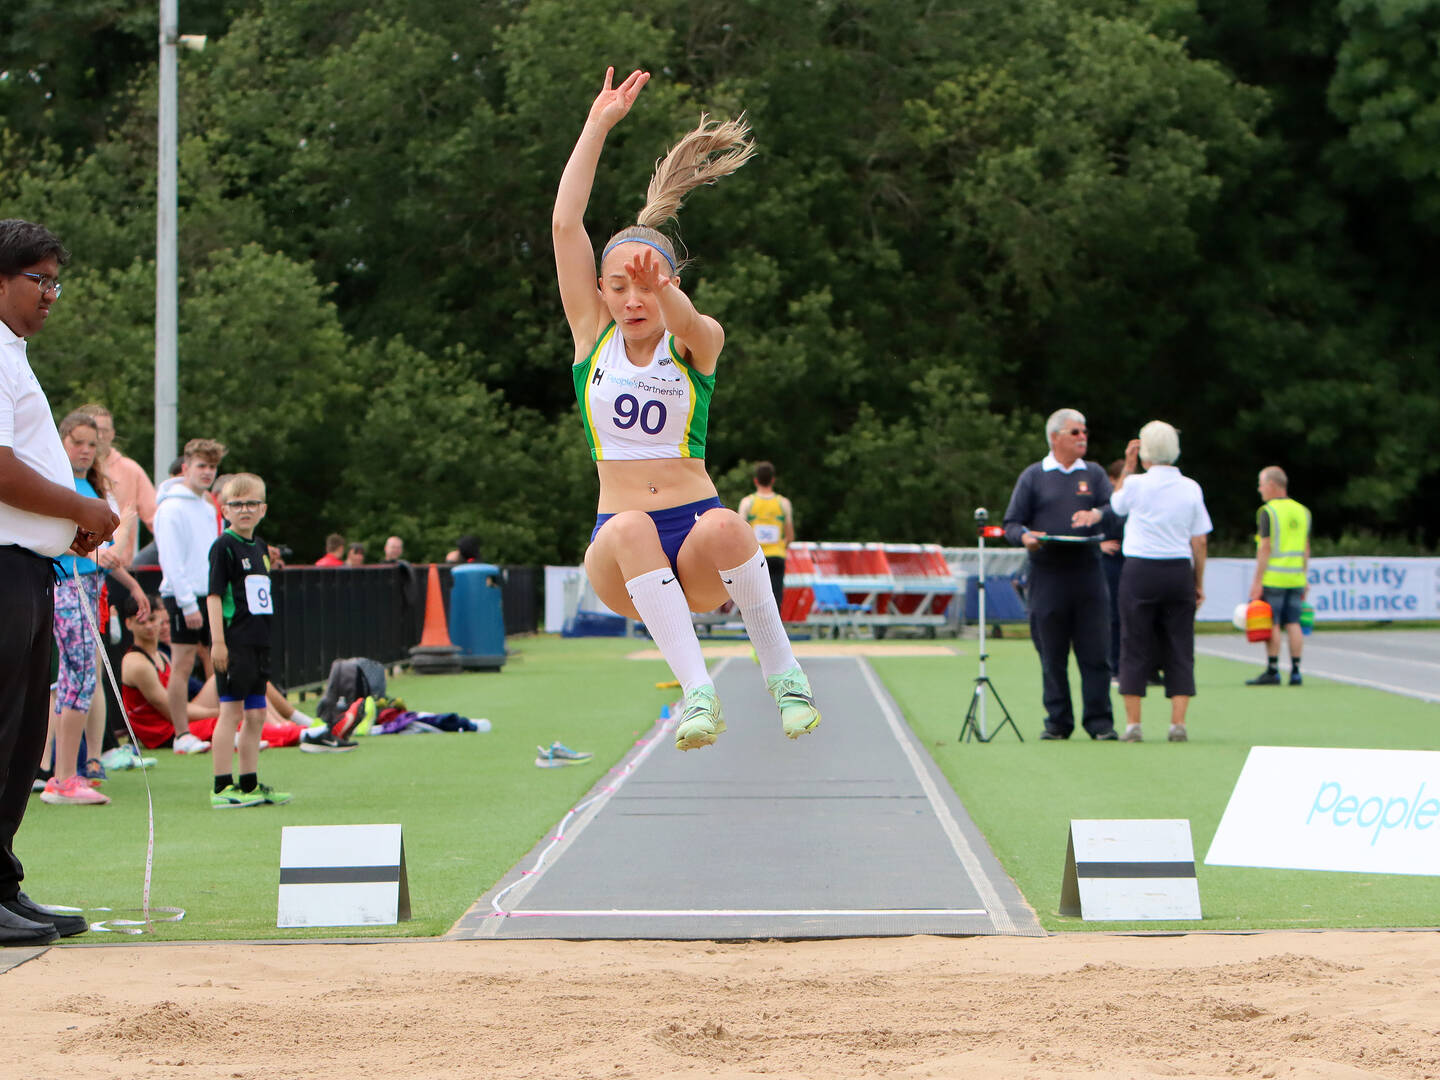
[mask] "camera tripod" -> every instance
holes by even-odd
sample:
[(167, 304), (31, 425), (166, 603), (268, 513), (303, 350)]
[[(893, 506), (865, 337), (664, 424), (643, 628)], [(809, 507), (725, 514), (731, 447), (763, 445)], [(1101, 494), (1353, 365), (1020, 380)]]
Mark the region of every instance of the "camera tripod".
[[(984, 569), (985, 540), (987, 536), (996, 537), (1004, 535), (1001, 527), (988, 525), (988, 512), (982, 507), (975, 511), (978, 536), (978, 583), (979, 667), (968, 710), (957, 741), (968, 741), (972, 738), (981, 743), (988, 743), (1008, 724), (1021, 742), (1025, 740), (986, 673), (987, 654), (986, 647), (986, 579)], [(986, 723), (987, 691), (993, 696), (1004, 717), (993, 733), (988, 731)]]

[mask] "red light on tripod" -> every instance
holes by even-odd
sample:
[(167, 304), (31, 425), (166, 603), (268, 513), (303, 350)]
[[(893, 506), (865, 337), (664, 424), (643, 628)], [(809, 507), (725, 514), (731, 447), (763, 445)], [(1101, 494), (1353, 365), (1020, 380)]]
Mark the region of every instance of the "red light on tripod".
[(978, 534), (983, 537), (990, 538), (1003, 538), (1005, 534), (1004, 526), (997, 526), (989, 525), (978, 528)]

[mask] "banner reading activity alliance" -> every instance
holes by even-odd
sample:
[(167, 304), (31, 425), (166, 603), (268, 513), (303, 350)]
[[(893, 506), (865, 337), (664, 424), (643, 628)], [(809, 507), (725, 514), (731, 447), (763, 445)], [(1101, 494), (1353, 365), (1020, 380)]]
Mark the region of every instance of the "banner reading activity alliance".
[[(1307, 599), (1314, 606), (1317, 622), (1340, 621), (1430, 620), (1440, 618), (1440, 558), (1355, 556), (1315, 558), (1309, 562)], [(1230, 621), (1235, 607), (1247, 601), (1255, 567), (1254, 559), (1217, 558), (1206, 562), (1206, 597), (1196, 617), (1201, 621)]]

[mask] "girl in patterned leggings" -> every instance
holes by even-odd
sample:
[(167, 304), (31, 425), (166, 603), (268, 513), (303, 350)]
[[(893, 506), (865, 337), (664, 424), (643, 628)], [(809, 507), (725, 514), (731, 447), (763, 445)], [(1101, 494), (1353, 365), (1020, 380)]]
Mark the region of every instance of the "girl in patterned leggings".
[[(54, 774), (48, 779), (41, 797), (45, 803), (64, 805), (98, 805), (111, 801), (77, 773), (77, 759), (82, 732), (96, 692), (97, 672), (97, 645), (92, 636), (81, 605), (87, 606), (92, 620), (98, 619), (97, 604), (105, 573), (95, 561), (68, 553), (60, 561), (66, 577), (55, 589), (54, 636), (60, 660), (52, 721), (54, 733)], [(61, 439), (74, 471), (76, 491), (91, 497), (106, 498), (107, 484), (97, 460), (98, 434), (94, 419), (86, 413), (71, 413), (58, 425)], [(121, 567), (112, 568), (113, 577), (141, 601), (145, 597), (137, 582)], [(88, 747), (97, 758), (99, 746)]]

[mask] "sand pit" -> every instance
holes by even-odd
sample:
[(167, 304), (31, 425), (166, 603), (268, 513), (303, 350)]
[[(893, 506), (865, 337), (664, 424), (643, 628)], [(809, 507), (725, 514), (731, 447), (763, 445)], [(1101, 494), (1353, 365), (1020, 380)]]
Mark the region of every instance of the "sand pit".
[(56, 948), (0, 976), (0, 1074), (20, 1078), (90, 1076), (107, 1080), (172, 1077), (200, 1080), (438, 1080), (452, 1078), (601, 1078), (1136, 1077), (1419, 1078), (1440, 1076), (1440, 933), (1281, 932), (1246, 936), (867, 939), (797, 943), (687, 944), (656, 942), (404, 942), (352, 945), (194, 944)]

